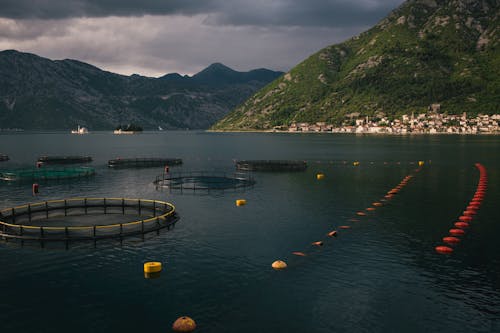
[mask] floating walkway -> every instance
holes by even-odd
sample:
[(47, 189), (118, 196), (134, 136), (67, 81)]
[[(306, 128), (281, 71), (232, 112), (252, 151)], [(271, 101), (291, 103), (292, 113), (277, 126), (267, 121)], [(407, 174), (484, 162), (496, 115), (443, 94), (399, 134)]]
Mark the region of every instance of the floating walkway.
[[(0, 210), (0, 237), (5, 240), (16, 239), (24, 241), (58, 241), (91, 240), (118, 238), (144, 234), (165, 228), (170, 229), (180, 219), (171, 203), (155, 200), (119, 198), (71, 198), (69, 199), (53, 200), (14, 207)], [(78, 222), (86, 215), (124, 215), (144, 216), (144, 218), (130, 222), (103, 224), (86, 224)], [(62, 219), (64, 225), (60, 225)]]
[(154, 182), (157, 189), (164, 188), (171, 190), (176, 190), (181, 192), (186, 191), (193, 191), (230, 190), (245, 189), (254, 185), (255, 181), (250, 175), (243, 173), (238, 173), (230, 174), (199, 171), (200, 172), (183, 172), (167, 173), (157, 176)]
[(48, 165), (69, 164), (73, 164), (88, 163), (92, 161), (92, 157), (88, 156), (40, 156), (37, 161), (39, 163)]
[(307, 169), (307, 164), (305, 161), (287, 160), (241, 160), (236, 162), (236, 169), (242, 171), (270, 171), (274, 172), (283, 171), (303, 171)]
[(182, 159), (174, 158), (119, 158), (113, 159), (108, 161), (108, 167), (117, 168), (142, 168), (163, 166), (170, 166), (179, 165), (183, 164)]
[(0, 171), (0, 180), (9, 181), (28, 181), (51, 180), (57, 180), (81, 178), (89, 177), (95, 174), (95, 169), (88, 167), (76, 167), (74, 168), (36, 168), (12, 170), (4, 171)]

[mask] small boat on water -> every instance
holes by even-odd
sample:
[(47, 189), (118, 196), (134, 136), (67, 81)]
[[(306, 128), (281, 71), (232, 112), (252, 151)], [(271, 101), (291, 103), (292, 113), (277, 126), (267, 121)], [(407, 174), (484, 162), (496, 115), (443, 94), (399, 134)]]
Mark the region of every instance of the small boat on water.
[(78, 128), (75, 130), (71, 130), (71, 134), (80, 134), (78, 135), (84, 134), (88, 134), (89, 132), (87, 128), (85, 127), (80, 127), (78, 124)]

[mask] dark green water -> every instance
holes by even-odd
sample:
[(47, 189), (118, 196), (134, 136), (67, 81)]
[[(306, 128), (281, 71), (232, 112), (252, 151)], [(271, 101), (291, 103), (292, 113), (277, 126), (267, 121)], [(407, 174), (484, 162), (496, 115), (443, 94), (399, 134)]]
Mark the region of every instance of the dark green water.
[[(0, 169), (33, 165), (38, 155), (91, 155), (97, 175), (87, 180), (41, 183), (39, 196), (35, 200), (31, 194), (31, 184), (0, 184), (0, 207), (5, 208), (33, 201), (82, 196), (97, 197), (124, 197), (166, 200), (176, 205), (181, 218), (174, 230), (148, 236), (145, 241), (106, 242), (75, 244), (65, 251), (64, 246), (24, 245), (0, 242), (0, 324), (3, 332), (169, 332), (173, 321), (181, 315), (188, 315), (196, 320), (200, 332), (500, 332), (500, 220), (499, 216), (500, 136), (372, 136), (203, 133), (199, 132), (160, 132), (129, 136), (115, 136), (105, 133), (76, 136), (58, 133), (0, 134), (0, 153), (8, 154), (12, 161), (0, 163)], [(106, 161), (118, 157), (181, 157), (185, 164), (172, 170), (234, 171), (233, 159), (297, 159), (309, 161), (308, 171), (296, 173), (255, 173), (256, 185), (244, 192), (199, 194), (158, 192), (151, 183), (162, 168), (107, 170)], [(479, 177), (475, 162), (483, 163), (488, 172), (489, 184), (483, 206), (451, 256), (438, 255), (434, 251), (473, 196)], [(390, 203), (356, 222), (348, 222), (356, 213), (376, 201), (415, 169), (417, 160), (426, 160), (426, 165)], [(143, 262), (163, 261), (164, 269), (159, 279), (149, 280), (143, 278)], [(345, 223), (353, 226), (333, 240), (324, 235), (329, 231)], [(270, 265), (275, 259), (283, 259), (290, 265), (286, 271), (273, 271)], [(235, 199), (247, 199), (247, 206), (235, 207)], [(311, 247), (311, 241), (325, 240), (322, 248)], [(307, 252), (307, 257), (292, 256), (291, 251)], [(323, 181), (316, 181), (317, 172), (326, 173)], [(354, 160), (361, 161), (359, 168), (351, 165)]]

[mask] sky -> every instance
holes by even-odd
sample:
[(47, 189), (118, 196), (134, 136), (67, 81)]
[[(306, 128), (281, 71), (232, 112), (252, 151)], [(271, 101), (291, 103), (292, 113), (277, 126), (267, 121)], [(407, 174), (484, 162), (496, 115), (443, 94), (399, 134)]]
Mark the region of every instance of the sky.
[(13, 49), (23, 52), (28, 52), (52, 59), (76, 59), (109, 71), (126, 75), (137, 74), (156, 77), (169, 73), (193, 74), (218, 61), (236, 70), (243, 71), (259, 68), (287, 71), (310, 55), (327, 46), (341, 42), (371, 27), (401, 4), (404, 0), (0, 0), (0, 50)]

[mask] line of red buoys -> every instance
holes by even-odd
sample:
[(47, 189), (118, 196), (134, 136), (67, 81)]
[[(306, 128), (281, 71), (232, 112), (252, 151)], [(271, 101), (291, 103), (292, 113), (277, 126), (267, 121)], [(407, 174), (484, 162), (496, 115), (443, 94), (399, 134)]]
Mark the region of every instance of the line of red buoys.
[[(454, 223), (454, 228), (450, 229), (448, 233), (452, 236), (443, 237), (442, 241), (449, 245), (455, 245), (459, 244), (461, 240), (458, 236), (463, 236), (466, 234), (464, 229), (468, 228), (476, 215), (484, 199), (487, 188), (488, 180), (486, 169), (482, 164), (476, 162), (475, 166), (479, 171), (480, 175), (478, 184), (474, 195), (462, 215), (458, 217), (459, 221)], [(453, 248), (446, 246), (435, 246), (435, 252), (442, 254), (450, 254), (453, 252)]]
[[(415, 175), (408, 175), (397, 185), (393, 188), (387, 192), (385, 196), (379, 200), (372, 203), (370, 207), (367, 208), (363, 211), (359, 211), (355, 213), (357, 218), (351, 218), (347, 220), (350, 222), (359, 222), (360, 220), (358, 218), (362, 218), (366, 216), (370, 213), (376, 211), (376, 207), (381, 207), (385, 205), (391, 199), (403, 189), (414, 176)], [(340, 232), (336, 230), (332, 230), (325, 235), (330, 238), (337, 237)], [(295, 251), (290, 254), (297, 256), (303, 257), (307, 256), (307, 253), (299, 251)], [(318, 247), (322, 247), (324, 244), (324, 242), (320, 240), (320, 241), (311, 242), (311, 246)], [(351, 225), (340, 225), (337, 229), (346, 230), (351, 229)], [(423, 161), (418, 161), (419, 167), (413, 171), (416, 173), (421, 170), (424, 163)], [(274, 265), (273, 268), (278, 269)]]

